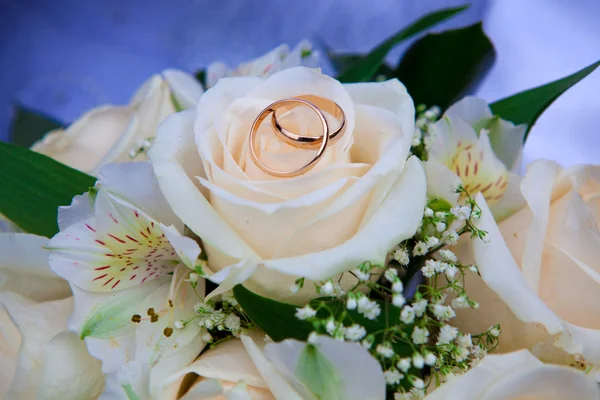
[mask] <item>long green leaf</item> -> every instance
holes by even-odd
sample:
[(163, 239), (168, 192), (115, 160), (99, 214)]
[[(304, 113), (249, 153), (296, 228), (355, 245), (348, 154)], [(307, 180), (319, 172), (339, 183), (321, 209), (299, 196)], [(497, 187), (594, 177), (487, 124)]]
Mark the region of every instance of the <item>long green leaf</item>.
[(414, 43), (404, 55), (397, 69), (396, 77), (404, 83), (415, 104), (436, 105), (444, 109), (470, 89), (487, 73), (495, 57), (495, 53), (492, 44), (483, 31), (481, 22), (467, 27), (428, 35)]
[(434, 12), (426, 15), (386, 40), (364, 57), (354, 63), (340, 74), (337, 79), (342, 82), (350, 83), (351, 82), (365, 82), (371, 80), (376, 73), (383, 62), (387, 54), (398, 44), (416, 34), (467, 9), (468, 5), (446, 9)]
[(41, 154), (9, 144), (0, 142), (0, 213), (5, 216), (27, 232), (49, 237), (53, 236), (58, 230), (57, 221), (57, 206), (69, 205), (74, 196), (85, 192), (95, 183), (95, 178), (69, 167)]
[[(241, 285), (236, 285), (233, 290), (234, 296), (244, 311), (250, 318), (257, 325), (275, 341), (280, 341), (290, 338), (301, 340), (306, 340), (308, 336), (315, 328), (309, 323), (298, 319), (295, 315), (298, 307), (290, 304), (283, 303), (255, 294)], [(326, 301), (329, 309), (337, 318), (343, 311), (347, 314), (344, 320), (345, 325), (356, 323), (364, 327), (368, 334), (375, 332), (381, 332), (390, 323), (397, 323), (400, 319), (400, 309), (389, 304), (376, 300), (381, 306), (381, 315), (374, 320), (369, 320), (354, 310), (346, 310), (342, 302), (333, 298), (321, 298), (311, 301), (312, 307), (317, 308), (321, 301)], [(410, 346), (403, 342), (399, 342), (393, 345), (398, 354), (407, 356), (413, 354)], [(374, 343), (379, 344), (383, 338), (379, 334)], [(330, 314), (325, 313), (318, 315), (324, 318)]]
[(14, 109), (14, 113), (11, 125), (10, 134), (11, 142), (19, 146), (28, 148), (36, 141), (40, 139), (47, 133), (52, 130), (62, 127), (64, 124), (39, 112), (27, 108), (20, 105), (15, 105)]
[(527, 138), (527, 134), (536, 121), (546, 108), (557, 98), (563, 93), (591, 73), (600, 65), (600, 60), (575, 73), (566, 77), (538, 87), (524, 91), (509, 97), (497, 101), (490, 105), (493, 113), (516, 124), (528, 124), (528, 129), (525, 138)]
[(301, 340), (306, 340), (313, 328), (311, 324), (300, 320), (295, 317), (296, 310), (296, 306), (280, 302), (255, 294), (239, 284), (234, 287), (233, 291), (235, 298), (249, 318), (262, 329), (275, 341), (281, 341), (290, 338)]

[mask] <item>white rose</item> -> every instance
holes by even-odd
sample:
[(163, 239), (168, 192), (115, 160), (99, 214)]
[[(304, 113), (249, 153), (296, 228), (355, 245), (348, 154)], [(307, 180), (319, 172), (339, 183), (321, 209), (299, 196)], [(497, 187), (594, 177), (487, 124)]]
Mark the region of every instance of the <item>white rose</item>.
[(99, 361), (90, 356), (84, 343), (73, 333), (67, 331), (67, 321), (73, 309), (73, 302), (68, 285), (51, 272), (48, 265), (48, 251), (41, 247), (47, 245), (49, 239), (27, 234), (0, 233), (0, 324), (0, 399), (95, 399), (102, 391), (104, 379)]
[[(139, 88), (128, 106), (102, 106), (86, 112), (81, 118), (65, 129), (58, 129), (50, 132), (32, 146), (32, 150), (49, 156), (76, 169), (95, 175), (103, 165), (112, 162), (131, 161), (130, 152), (137, 147), (143, 147), (143, 141), (155, 136), (157, 126), (169, 115), (181, 109), (193, 108), (202, 92), (202, 87), (190, 74), (176, 70), (166, 70), (160, 75), (154, 75)], [(146, 159), (146, 154), (141, 153), (134, 159), (139, 160)]]
[[(400, 242), (414, 235), (421, 221), (425, 204), (425, 176), (420, 161), (414, 157), (407, 159), (414, 127), (414, 106), (403, 85), (397, 81), (345, 85), (312, 69), (298, 67), (279, 72), (266, 79), (251, 77), (224, 78), (202, 96), (196, 111), (187, 111), (170, 116), (160, 127), (156, 141), (149, 153), (160, 187), (173, 210), (189, 228), (201, 237), (208, 253), (210, 267), (219, 273), (212, 278), (224, 282), (215, 294), (245, 280), (251, 289), (273, 298), (282, 299), (293, 296), (289, 289), (296, 277), (322, 280), (353, 269), (363, 262), (383, 263), (388, 251)], [(253, 120), (271, 102), (299, 94), (311, 94), (326, 97), (336, 102), (345, 111), (347, 130), (343, 137), (329, 148), (313, 170), (293, 178), (276, 178), (260, 170), (248, 156), (248, 136)], [(267, 165), (282, 170), (293, 170), (313, 156), (313, 151), (303, 150), (281, 143), (267, 126), (259, 129), (259, 138), (262, 142), (259, 158)], [(295, 296), (297, 300), (315, 293), (304, 288)], [(301, 109), (294, 109), (289, 118), (302, 116)], [(316, 129), (308, 126), (309, 133)]]
[[(459, 310), (455, 325), (470, 332), (486, 330), (489, 326), (500, 323), (502, 329), (499, 350), (504, 351), (526, 348), (545, 361), (583, 366), (588, 363), (600, 366), (600, 232), (599, 227), (600, 167), (578, 166), (564, 170), (553, 162), (541, 160), (530, 165), (521, 186), (522, 193), (528, 205), (497, 226), (482, 198), (476, 198), (484, 213), (475, 225), (489, 233), (484, 241), (476, 240), (472, 242), (475, 263), (479, 269), (483, 283), (476, 274), (469, 274), (466, 286), (470, 296), (481, 305), (477, 310)], [(460, 260), (467, 259), (470, 248), (458, 253)]]
[(425, 400), (516, 400), (533, 399), (556, 400), (572, 399), (583, 400), (597, 400), (600, 395), (600, 390), (594, 379), (572, 368), (553, 365), (545, 365), (527, 351), (520, 351), (503, 355), (490, 355), (484, 358), (478, 366), (461, 376), (455, 377), (435, 390), (427, 396)]
[[(385, 400), (385, 378), (379, 362), (367, 351), (360, 344), (340, 341), (324, 336), (317, 337), (312, 345), (294, 340), (265, 344), (263, 339), (254, 333), (221, 344), (205, 353), (194, 363), (169, 378), (174, 380), (192, 372), (200, 377), (181, 400), (249, 398), (259, 400), (283, 399), (288, 400), (309, 400), (317, 398), (336, 400)], [(233, 397), (237, 393), (241, 397)], [(227, 397), (212, 397), (221, 395)]]

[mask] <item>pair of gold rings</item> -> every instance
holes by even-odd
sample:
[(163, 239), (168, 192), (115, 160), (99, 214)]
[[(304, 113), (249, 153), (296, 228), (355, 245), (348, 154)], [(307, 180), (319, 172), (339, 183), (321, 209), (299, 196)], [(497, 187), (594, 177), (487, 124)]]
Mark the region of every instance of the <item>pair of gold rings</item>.
[[(249, 153), (254, 163), (263, 171), (273, 176), (280, 177), (292, 177), (300, 175), (312, 169), (323, 156), (327, 147), (343, 136), (346, 129), (346, 121), (344, 112), (339, 105), (330, 99), (315, 95), (306, 94), (291, 97), (273, 102), (261, 111), (253, 123), (249, 134)], [(256, 135), (261, 124), (271, 114), (271, 125), (275, 136), (285, 143), (297, 148), (312, 150), (317, 150), (316, 154), (309, 162), (297, 169), (290, 171), (281, 171), (270, 168), (260, 161), (256, 153), (255, 146)], [(283, 127), (278, 118), (280, 114), (289, 111), (298, 106), (306, 106), (317, 114), (323, 133), (319, 136), (305, 136), (294, 133)], [(338, 127), (331, 132), (324, 112), (330, 114), (340, 122)]]

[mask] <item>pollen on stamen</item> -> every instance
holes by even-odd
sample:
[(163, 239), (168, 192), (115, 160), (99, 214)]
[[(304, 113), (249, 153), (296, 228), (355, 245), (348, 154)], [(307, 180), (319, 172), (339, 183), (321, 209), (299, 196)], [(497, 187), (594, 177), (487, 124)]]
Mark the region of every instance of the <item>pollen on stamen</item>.
[(159, 316), (155, 314), (153, 314), (150, 318), (150, 322), (153, 323), (157, 322), (159, 318)]
[(147, 310), (147, 314), (150, 316), (154, 315), (155, 313), (155, 312), (154, 308), (150, 308)]
[(163, 332), (166, 337), (170, 337), (172, 335), (173, 331), (173, 329), (169, 327), (166, 327)]
[(133, 314), (131, 321), (132, 319), (132, 322), (136, 323), (140, 323), (141, 321), (141, 316), (139, 314), (135, 314), (134, 316)]

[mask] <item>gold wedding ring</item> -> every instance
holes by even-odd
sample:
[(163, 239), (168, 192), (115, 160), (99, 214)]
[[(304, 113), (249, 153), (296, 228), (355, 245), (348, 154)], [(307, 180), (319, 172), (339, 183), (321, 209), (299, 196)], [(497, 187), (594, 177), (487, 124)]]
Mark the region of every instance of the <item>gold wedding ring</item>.
[[(292, 177), (300, 175), (308, 171), (313, 168), (323, 155), (329, 142), (329, 127), (326, 118), (321, 110), (315, 105), (308, 101), (296, 98), (287, 98), (273, 103), (266, 107), (257, 117), (253, 123), (250, 131), (249, 142), (249, 150), (251, 158), (260, 169), (269, 174), (278, 177)], [(321, 140), (320, 146), (314, 158), (298, 169), (291, 171), (281, 171), (270, 168), (260, 161), (256, 154), (255, 145), (256, 134), (260, 126), (264, 120), (270, 113), (274, 113), (278, 109), (285, 106), (288, 103), (296, 103), (304, 105), (308, 107), (316, 113), (319, 118), (323, 132), (322, 136), (316, 138)]]
[[(280, 125), (278, 118), (278, 111), (284, 112), (289, 110), (295, 106), (281, 107), (272, 113), (271, 123), (275, 133), (282, 141), (292, 146), (310, 149), (318, 149), (323, 138), (319, 136), (302, 136), (289, 131)], [(344, 134), (346, 127), (346, 121), (344, 112), (338, 104), (329, 99), (314, 95), (299, 95), (292, 98), (299, 99), (307, 101), (341, 121), (339, 126), (329, 135), (329, 140), (333, 142)]]
[[(346, 121), (344, 112), (338, 104), (329, 99), (319, 96), (306, 94), (287, 98), (272, 103), (260, 112), (252, 124), (249, 137), (249, 153), (252, 160), (261, 170), (273, 176), (280, 177), (294, 177), (302, 174), (312, 169), (322, 157), (329, 144), (343, 136), (346, 129)], [(262, 163), (256, 153), (255, 144), (258, 129), (270, 113), (271, 123), (275, 136), (283, 142), (296, 148), (317, 150), (315, 156), (307, 163), (296, 170), (288, 171), (275, 170)], [(278, 120), (278, 112), (285, 112), (299, 106), (306, 106), (316, 113), (321, 124), (322, 132), (321, 136), (305, 136), (296, 134), (284, 128)], [(324, 111), (341, 121), (339, 125), (334, 131), (330, 133), (328, 122), (325, 116)]]

